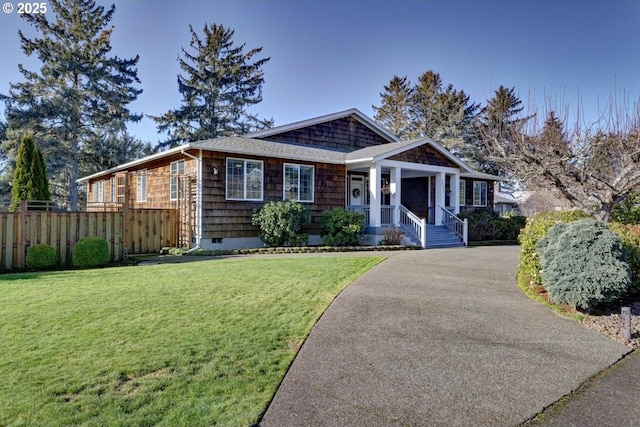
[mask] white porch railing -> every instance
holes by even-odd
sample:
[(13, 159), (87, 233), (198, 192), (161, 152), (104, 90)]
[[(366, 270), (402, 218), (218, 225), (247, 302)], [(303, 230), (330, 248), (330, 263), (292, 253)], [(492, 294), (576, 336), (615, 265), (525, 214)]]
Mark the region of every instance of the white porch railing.
[(426, 218), (421, 218), (416, 215), (404, 206), (400, 205), (400, 223), (411, 230), (419, 237), (422, 248), (426, 248)]
[(452, 212), (441, 206), (440, 207), (443, 213), (442, 224), (446, 227), (460, 238), (465, 246), (469, 245), (468, 244), (468, 223), (466, 219), (462, 220), (459, 218)]
[[(380, 218), (381, 226), (388, 226), (396, 224), (394, 220), (394, 206), (382, 205), (380, 212)], [(349, 205), (345, 208), (350, 211), (361, 213), (365, 215), (365, 222), (368, 226), (371, 224), (370, 217), (370, 205)]]

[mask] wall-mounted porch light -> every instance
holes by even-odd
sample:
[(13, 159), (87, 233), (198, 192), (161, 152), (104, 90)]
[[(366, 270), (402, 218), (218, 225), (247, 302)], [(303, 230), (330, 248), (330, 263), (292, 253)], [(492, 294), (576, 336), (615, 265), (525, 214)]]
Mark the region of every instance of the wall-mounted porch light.
[(218, 166), (213, 166), (212, 169), (212, 174), (215, 176), (217, 176), (219, 172), (219, 171), (217, 167)]

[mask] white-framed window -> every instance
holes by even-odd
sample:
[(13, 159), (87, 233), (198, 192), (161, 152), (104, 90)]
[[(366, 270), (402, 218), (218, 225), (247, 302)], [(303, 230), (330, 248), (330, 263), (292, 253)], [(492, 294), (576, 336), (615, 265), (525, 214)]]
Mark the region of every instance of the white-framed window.
[(483, 181), (473, 181), (473, 207), (483, 207), (487, 206), (487, 183)]
[(97, 181), (93, 183), (93, 202), (96, 203), (104, 203), (105, 199), (104, 198), (104, 188), (105, 182), (106, 181), (102, 180), (101, 181)]
[(460, 180), (459, 183), (459, 206), (465, 206), (466, 202), (466, 181), (464, 180)]
[(254, 160), (231, 158), (226, 158), (226, 198), (229, 200), (242, 200), (261, 201), (263, 198), (263, 161)]
[(109, 181), (109, 185), (110, 195), (109, 199), (110, 203), (115, 203), (116, 201), (116, 182), (115, 177), (111, 177)]
[(289, 164), (285, 163), (283, 167), (284, 182), (283, 189), (283, 199), (299, 202), (314, 202), (314, 166), (308, 165)]
[(147, 198), (147, 177), (146, 170), (142, 170), (137, 172), (136, 189), (136, 198), (137, 202), (146, 202)]
[[(179, 187), (179, 181), (180, 183), (179, 175), (184, 175), (185, 167), (185, 160), (179, 160), (170, 163), (170, 200), (174, 201), (178, 199)], [(182, 192), (181, 196), (184, 198), (185, 189), (184, 186), (184, 179), (183, 184)]]

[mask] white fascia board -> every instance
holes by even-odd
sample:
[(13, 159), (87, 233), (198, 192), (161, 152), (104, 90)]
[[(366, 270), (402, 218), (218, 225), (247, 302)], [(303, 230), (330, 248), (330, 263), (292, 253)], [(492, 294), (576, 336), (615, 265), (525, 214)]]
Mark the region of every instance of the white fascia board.
[(427, 172), (442, 172), (450, 174), (459, 174), (460, 170), (457, 168), (439, 166), (433, 165), (412, 163), (408, 162), (391, 160), (384, 160), (379, 162), (381, 166), (388, 167), (397, 167), (405, 170), (409, 170)]
[(155, 160), (164, 157), (180, 153), (185, 150), (193, 148), (190, 144), (185, 144), (162, 152), (153, 154), (133, 161), (128, 162), (101, 172), (95, 173), (91, 175), (81, 178), (76, 181), (77, 183), (88, 182), (88, 181), (101, 176), (106, 175), (133, 167), (146, 162)]
[(250, 138), (261, 138), (298, 129), (323, 123), (330, 121), (339, 119), (353, 115), (363, 124), (384, 138), (394, 142), (401, 141), (398, 137), (392, 134), (384, 128), (355, 108), (347, 110), (329, 114), (284, 125), (245, 134), (241, 137)]
[(502, 177), (490, 174), (479, 172), (477, 172), (473, 170), (470, 172), (460, 174), (462, 178), (471, 178), (491, 180), (498, 181), (506, 181), (508, 180)]

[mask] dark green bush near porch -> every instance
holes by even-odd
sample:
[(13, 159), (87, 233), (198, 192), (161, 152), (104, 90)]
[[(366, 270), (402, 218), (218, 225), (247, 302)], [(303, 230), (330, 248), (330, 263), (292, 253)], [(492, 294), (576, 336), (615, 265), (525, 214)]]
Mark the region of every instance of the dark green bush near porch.
[(365, 218), (364, 214), (349, 211), (343, 208), (334, 208), (334, 209), (322, 212), (320, 221), (323, 232), (322, 236), (325, 244), (331, 246), (353, 246), (360, 245), (363, 237), (365, 226)]
[(103, 266), (108, 264), (110, 256), (108, 244), (106, 240), (98, 237), (90, 236), (80, 239), (75, 245), (72, 258), (73, 266), (79, 268), (87, 268)]
[(542, 282), (552, 301), (584, 309), (594, 308), (599, 304), (614, 301), (627, 292), (631, 284), (631, 271), (627, 262), (627, 255), (620, 238), (601, 222), (593, 219), (584, 219), (569, 223), (557, 223), (548, 232), (536, 245), (540, 258)]
[(285, 245), (300, 246), (308, 243), (308, 235), (300, 232), (302, 228), (310, 223), (311, 219), (309, 209), (305, 206), (296, 202), (285, 200), (287, 201), (270, 202), (266, 204), (258, 211), (254, 211), (252, 218), (252, 224), (260, 228), (259, 236), (265, 245), (272, 247), (285, 246)]
[(26, 256), (26, 264), (27, 268), (41, 270), (54, 268), (58, 263), (57, 255), (55, 250), (52, 246), (45, 244), (40, 244), (29, 247)]
[(527, 219), (525, 227), (520, 232), (518, 239), (521, 245), (521, 250), (518, 275), (518, 284), (522, 287), (533, 287), (542, 285), (540, 273), (540, 266), (538, 254), (536, 251), (536, 245), (538, 241), (545, 236), (551, 227), (560, 222), (571, 222), (582, 219), (591, 217), (584, 212), (579, 210), (572, 210), (570, 211), (559, 211), (543, 212), (535, 214)]
[(468, 219), (468, 237), (470, 241), (516, 241), (521, 230), (526, 225), (526, 217), (515, 215), (504, 216), (499, 214), (491, 209), (473, 209), (460, 214), (460, 219)]
[(607, 224), (609, 229), (616, 233), (620, 238), (624, 247), (627, 252), (627, 260), (631, 269), (632, 275), (632, 286), (629, 292), (634, 295), (640, 295), (640, 225), (633, 225), (623, 224), (616, 222), (611, 222)]

